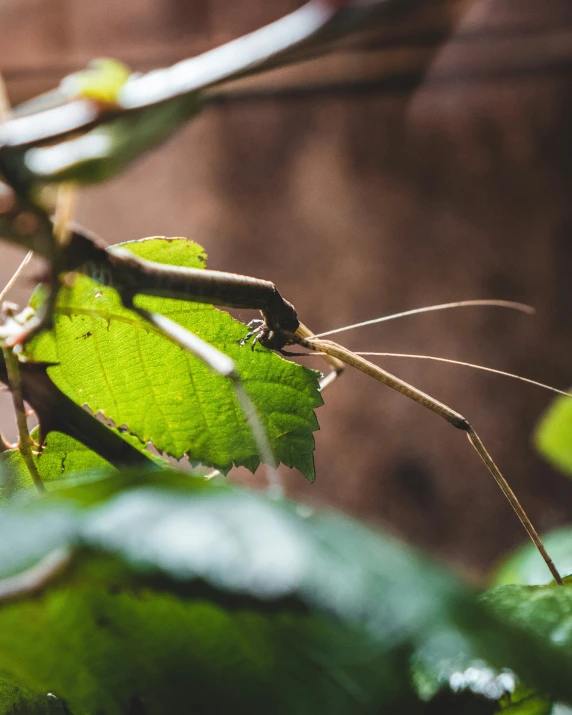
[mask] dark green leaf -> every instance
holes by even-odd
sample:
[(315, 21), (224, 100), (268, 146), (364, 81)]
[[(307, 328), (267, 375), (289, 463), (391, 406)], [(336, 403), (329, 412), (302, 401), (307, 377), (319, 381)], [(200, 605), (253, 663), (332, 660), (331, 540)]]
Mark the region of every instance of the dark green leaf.
[[(543, 658), (542, 651), (546, 646), (561, 656), (562, 660), (572, 657), (572, 589), (569, 585), (561, 586), (552, 584), (547, 586), (503, 586), (494, 588), (483, 595), (481, 599), (486, 606), (506, 623), (517, 627), (536, 639), (537, 645), (536, 651), (538, 660)], [(551, 712), (548, 708), (548, 696), (531, 693), (529, 698), (524, 698), (522, 704), (514, 710), (507, 711), (526, 714)], [(560, 698), (547, 687), (538, 689), (553, 696), (552, 700)]]
[[(447, 713), (451, 712), (466, 715), (485, 715), (493, 713), (512, 713), (522, 715), (550, 715), (552, 704), (548, 697), (538, 694), (523, 686), (515, 672), (507, 668), (493, 667), (482, 660), (473, 642), (461, 633), (449, 632), (445, 638), (443, 633), (438, 639), (429, 640), (415, 654), (413, 660), (413, 679), (421, 698), (428, 701), (426, 715)], [(448, 655), (443, 653), (441, 643), (447, 640)], [(457, 641), (457, 652), (449, 646), (452, 639)]]
[(494, 668), (483, 661), (480, 651), (472, 638), (458, 630), (449, 629), (427, 639), (414, 655), (412, 661), (414, 682), (420, 697), (425, 700), (436, 702), (447, 700), (452, 702), (463, 698), (467, 708), (469, 702), (474, 702), (475, 711), (482, 707), (483, 711), (495, 711), (499, 700), (513, 692), (516, 688), (517, 678), (513, 671), (503, 668)]
[(341, 515), (317, 512), (249, 492), (168, 472), (119, 476), (55, 494), (24, 507), (5, 509), (0, 517), (0, 577), (12, 576), (54, 553), (72, 553), (70, 564), (44, 592), (0, 608), (0, 668), (36, 692), (55, 692), (74, 713), (129, 713), (130, 703), (137, 702), (146, 714), (179, 712), (321, 713), (417, 712), (421, 706), (410, 690), (408, 661), (411, 651), (433, 653), (450, 662), (463, 651), (496, 667), (512, 667), (562, 698), (572, 698), (569, 671), (572, 660), (491, 616), (460, 583), (403, 546)]
[[(130, 704), (138, 701), (146, 715), (185, 712), (201, 713), (224, 712), (336, 714), (373, 713), (383, 706), (392, 711), (416, 712), (417, 701), (407, 681), (407, 649), (401, 649), (408, 623), (385, 623), (388, 633), (380, 636), (385, 607), (367, 600), (371, 592), (382, 597), (379, 580), (384, 569), (368, 573), (376, 536), (356, 565), (344, 542), (331, 544), (330, 519), (298, 515), (294, 506), (276, 503), (247, 493), (197, 481), (184, 490), (143, 486), (88, 505), (118, 483), (113, 480), (70, 491), (67, 499), (54, 498), (3, 514), (0, 524), (1, 539), (11, 533), (13, 542), (0, 544), (2, 575), (14, 574), (15, 560), (27, 566), (47, 552), (75, 545), (75, 549), (89, 547), (89, 553), (41, 596), (0, 608), (0, 667), (35, 690), (48, 690), (65, 699), (72, 713), (129, 713)], [(357, 578), (353, 589), (336, 573), (329, 574), (329, 566)], [(354, 526), (342, 522), (342, 531), (351, 538)], [(411, 605), (407, 613), (416, 620), (423, 615)], [(18, 549), (19, 534), (27, 534), (27, 543)], [(151, 590), (143, 583), (161, 585), (161, 590)]]
[[(229, 599), (246, 597), (266, 603), (296, 600), (306, 609), (316, 609), (367, 628), (386, 630), (398, 641), (430, 620), (449, 619), (445, 610), (466, 592), (438, 568), (429, 568), (415, 553), (340, 514), (318, 512), (284, 501), (276, 501), (256, 493), (167, 471), (159, 475), (153, 472), (111, 477), (103, 481), (56, 492), (50, 497), (19, 508), (5, 509), (0, 524), (0, 578), (7, 563), (12, 574), (20, 558), (26, 565), (48, 549), (89, 547), (119, 559), (142, 578), (158, 578), (171, 585), (202, 581)], [(26, 556), (26, 549), (32, 549), (32, 556)]]
[[(498, 711), (498, 715), (558, 715), (557, 711), (553, 711), (553, 704), (550, 698), (544, 695), (535, 693), (526, 689), (522, 689), (501, 702), (501, 706)], [(561, 709), (559, 715), (566, 715)]]
[(483, 602), (506, 621), (515, 624), (554, 646), (562, 653), (572, 654), (572, 586), (565, 586), (551, 585), (547, 586), (503, 586), (489, 590), (482, 598)]
[(26, 688), (22, 687), (11, 678), (0, 673), (0, 715), (50, 715), (51, 711), (54, 715), (58, 712), (55, 708), (50, 711), (50, 700), (46, 694), (35, 694)]
[(190, 712), (197, 714), (233, 712), (274, 713), (288, 715), (374, 713), (381, 703), (392, 711), (398, 706), (411, 713), (414, 703), (403, 680), (403, 669), (394, 668), (379, 644), (358, 630), (316, 616), (287, 613), (268, 615), (249, 610), (234, 611), (200, 600), (183, 601), (166, 593), (140, 590), (133, 592), (78, 585), (74, 590), (54, 589), (39, 599), (11, 606), (0, 613), (0, 662), (9, 661), (9, 668), (20, 667), (36, 688), (49, 687), (64, 698), (73, 713), (129, 714), (135, 702), (146, 715)]

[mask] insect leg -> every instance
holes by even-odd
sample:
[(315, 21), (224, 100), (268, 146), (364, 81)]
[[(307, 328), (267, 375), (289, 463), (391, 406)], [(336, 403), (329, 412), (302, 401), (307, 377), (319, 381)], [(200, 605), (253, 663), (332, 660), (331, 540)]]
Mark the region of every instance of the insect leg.
[(563, 584), (562, 578), (545, 548), (537, 532), (519, 501), (481, 440), (468, 421), (460, 414), (413, 386), (334, 342), (315, 338), (304, 338), (294, 335), (292, 341), (317, 352), (324, 352), (378, 380), (437, 414), (455, 427), (465, 432), (471, 444), (493, 477), (515, 512), (549, 569), (556, 583)]
[[(331, 385), (345, 370), (345, 363), (339, 359), (331, 355), (324, 353), (322, 357), (330, 367), (330, 372), (323, 376), (320, 381), (320, 390), (322, 391)], [(296, 335), (303, 338), (313, 338), (313, 333), (303, 324), (301, 322), (296, 332)]]

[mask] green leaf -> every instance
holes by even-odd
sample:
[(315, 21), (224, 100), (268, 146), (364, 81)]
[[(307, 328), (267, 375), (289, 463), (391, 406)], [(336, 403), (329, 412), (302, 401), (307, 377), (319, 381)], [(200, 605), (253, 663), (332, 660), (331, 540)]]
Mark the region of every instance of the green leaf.
[[(254, 599), (257, 603), (296, 601), (306, 609), (315, 609), (363, 627), (390, 630), (392, 639), (399, 640), (426, 622), (447, 618), (441, 598), (454, 602), (465, 590), (439, 569), (428, 567), (416, 553), (340, 514), (315, 512), (306, 506), (270, 499), (259, 493), (228, 487), (223, 480), (208, 481), (168, 471), (162, 472), (133, 472), (78, 487), (60, 490), (45, 498), (22, 507), (4, 508), (0, 522), (0, 579), (8, 562), (11, 575), (19, 560), (26, 564), (57, 548), (89, 548), (118, 558), (147, 583), (148, 577), (173, 586), (197, 581), (204, 582), (228, 599)], [(13, 545), (24, 538), (17, 533), (22, 531), (26, 536), (22, 550)], [(424, 583), (424, 591), (418, 592), (419, 583)]]
[(513, 623), (534, 634), (540, 639), (555, 645), (560, 652), (572, 655), (572, 587), (567, 585), (563, 586), (550, 585), (548, 586), (502, 586), (491, 589), (482, 596), (483, 602), (506, 621)]
[(54, 589), (39, 600), (13, 605), (1, 614), (0, 662), (10, 660), (14, 669), (18, 667), (38, 688), (48, 684), (64, 700), (72, 712), (118, 715), (141, 711), (148, 715), (171, 713), (213, 713), (236, 712), (294, 715), (298, 713), (338, 715), (373, 712), (377, 704), (414, 713), (414, 701), (399, 673), (376, 642), (355, 629), (314, 616), (286, 613), (271, 615), (246, 610), (234, 611), (200, 600), (183, 601), (167, 593), (140, 590), (136, 592), (112, 591), (81, 585), (72, 590)]
[[(34, 461), (43, 482), (47, 484), (68, 479), (77, 473), (95, 470), (102, 470), (102, 475), (109, 473), (111, 466), (107, 461), (70, 436), (52, 430), (47, 436), (39, 453), (34, 455)], [(11, 449), (0, 453), (0, 497), (7, 497), (19, 491), (34, 488), (33, 481), (19, 449)], [(143, 452), (144, 446), (137, 438), (123, 431), (111, 428), (124, 439)], [(37, 426), (31, 433), (32, 439), (38, 443), (40, 438), (40, 431)], [(151, 453), (147, 453), (156, 463), (163, 462)]]
[[(498, 715), (558, 715), (553, 709), (553, 703), (549, 697), (524, 689), (514, 694), (509, 698), (502, 702)], [(564, 712), (559, 711), (561, 715), (565, 715)]]
[[(53, 548), (89, 546), (89, 556), (74, 565), (41, 595), (0, 608), (0, 668), (6, 663), (10, 674), (33, 689), (56, 692), (74, 713), (128, 714), (133, 703), (139, 703), (147, 715), (184, 712), (203, 713), (230, 712), (345, 715), (376, 712), (381, 705), (392, 711), (416, 712), (416, 700), (407, 681), (406, 650), (389, 651), (396, 638), (390, 622), (386, 638), (360, 625), (367, 612), (383, 611), (358, 591), (368, 586), (368, 574), (356, 569), (342, 542), (331, 552), (329, 527), (320, 540), (312, 539), (313, 516), (299, 516), (294, 505), (279, 504), (251, 494), (197, 481), (182, 488), (141, 487), (104, 499), (105, 483), (72, 490), (73, 502), (53, 498), (10, 513), (15, 519), (0, 518), (1, 535), (12, 534), (11, 544), (0, 542), (0, 562), (4, 574), (14, 574), (15, 555), (29, 567), (32, 548), (40, 535)], [(328, 563), (358, 578), (357, 596), (339, 574), (329, 574)], [(70, 504), (92, 501), (97, 493), (102, 499), (78, 512)], [(27, 534), (28, 549), (14, 546), (19, 534)], [(328, 561), (319, 568), (326, 581), (312, 571), (322, 558)], [(310, 530), (298, 537), (296, 530), (308, 522)], [(368, 546), (360, 568), (368, 568)], [(147, 521), (150, 509), (157, 521)], [(34, 560), (42, 556), (35, 545)], [(68, 532), (61, 527), (68, 518)]]
[(412, 671), (414, 684), (421, 698), (434, 704), (449, 702), (462, 702), (465, 709), (470, 707), (476, 712), (495, 712), (498, 701), (514, 692), (518, 681), (516, 674), (506, 668), (492, 667), (483, 660), (480, 650), (472, 639), (459, 630), (449, 629), (425, 641), (412, 657)]
[[(41, 478), (44, 483), (54, 482), (65, 479), (75, 472), (86, 470), (111, 467), (108, 462), (69, 436), (56, 432), (50, 432), (45, 442), (43, 451), (33, 457)], [(17, 492), (34, 488), (34, 484), (28, 469), (18, 449), (11, 449), (0, 454), (0, 497), (6, 498)], [(30, 435), (37, 441), (39, 437), (39, 429), (35, 428)]]
[[(412, 662), (413, 681), (421, 698), (429, 703), (428, 708), (430, 713), (456, 712), (465, 715), (483, 715), (495, 713), (511, 713), (522, 715), (550, 715), (552, 703), (549, 697), (534, 692), (522, 684), (517, 674), (508, 668), (494, 667), (483, 660), (473, 642), (461, 632), (449, 631), (427, 641), (414, 655)], [(456, 649), (450, 646), (456, 641)]]
[(65, 712), (64, 710), (57, 710), (54, 706), (50, 711), (50, 699), (56, 706), (57, 700), (47, 697), (47, 694), (36, 694), (16, 683), (11, 677), (7, 677), (0, 673), (0, 715), (50, 715), (50, 713)]
[(555, 399), (537, 426), (534, 439), (536, 447), (542, 456), (549, 462), (568, 476), (572, 476), (572, 399), (562, 396)]
[(98, 58), (90, 62), (87, 68), (64, 78), (60, 84), (60, 90), (72, 100), (79, 97), (92, 99), (107, 104), (116, 104), (119, 93), (131, 74), (129, 68), (123, 63), (111, 58)]
[[(490, 713), (524, 715), (551, 715), (553, 698), (543, 692), (544, 688), (535, 691), (528, 686), (515, 671), (521, 672), (534, 679), (533, 671), (529, 670), (527, 665), (519, 667), (514, 659), (519, 654), (516, 646), (508, 660), (499, 659), (500, 652), (492, 646), (489, 650), (489, 655), (486, 659), (482, 657), (483, 651), (473, 636), (468, 637), (464, 631), (448, 629), (425, 641), (422, 647), (417, 649), (412, 660), (413, 681), (421, 698), (429, 702), (429, 713), (454, 712), (471, 714)], [(540, 659), (542, 647), (548, 645), (552, 651), (553, 645), (550, 641), (543, 644), (536, 642), (521, 647), (526, 659), (534, 654)], [(498, 614), (503, 622), (509, 621), (508, 612)], [(517, 608), (521, 605), (519, 596), (514, 598), (514, 603)], [(529, 590), (524, 592), (525, 599), (529, 597)], [(488, 594), (483, 599), (488, 601)]]
[[(572, 589), (570, 585), (560, 586), (552, 584), (547, 586), (502, 586), (494, 588), (484, 594), (481, 599), (491, 612), (498, 616), (507, 624), (516, 626), (536, 639), (539, 651), (543, 646), (548, 646), (560, 655), (562, 659), (572, 657)], [(549, 696), (531, 693), (528, 699), (524, 698), (520, 708), (513, 710), (507, 707), (507, 712), (515, 712), (524, 715), (551, 712), (548, 706)], [(568, 708), (562, 707), (562, 712), (568, 712)], [(550, 694), (548, 687), (545, 691)]]
[[(492, 585), (498, 586), (511, 584), (528, 586), (548, 584), (552, 579), (544, 561), (535, 546), (531, 542), (527, 542), (503, 559), (493, 574), (491, 581)], [(542, 535), (543, 543), (559, 571), (564, 578), (572, 575), (572, 527), (565, 527)]]
[(279, 715), (396, 712), (416, 713), (425, 707), (410, 690), (408, 661), (411, 651), (431, 651), (451, 660), (459, 654), (459, 645), (488, 663), (521, 669), (561, 698), (572, 698), (569, 657), (556, 658), (552, 648), (493, 617), (464, 586), (419, 555), (348, 518), (266, 498), (262, 495), (169, 473), (125, 475), (60, 492), (25, 506), (6, 509), (0, 514), (0, 579), (12, 576), (11, 585), (23, 570), (56, 553), (71, 553), (69, 564), (50, 585), (43, 580), (41, 591), (0, 608), (0, 669), (33, 691), (56, 693), (74, 713), (129, 714), (136, 705), (145, 714), (244, 712)]
[[(227, 471), (233, 464), (255, 469), (259, 462), (256, 446), (249, 425), (236, 400), (231, 383), (225, 378), (215, 374), (196, 358), (167, 340), (135, 313), (124, 308), (116, 292), (84, 276), (77, 276), (74, 283), (61, 291), (56, 312), (54, 330), (37, 337), (28, 348), (28, 354), (35, 360), (59, 363), (49, 369), (50, 378), (72, 399), (111, 419), (119, 426), (124, 425), (144, 443), (151, 441), (158, 450), (178, 458), (188, 454), (190, 459)], [(137, 299), (142, 307), (168, 316), (232, 358), (266, 429), (275, 457), (288, 466), (300, 469), (310, 481), (314, 479), (313, 432), (318, 426), (313, 410), (323, 402), (318, 390), (318, 373), (295, 364), (260, 346), (254, 350), (238, 345), (248, 330), (245, 326), (213, 306), (177, 300), (143, 297)], [(203, 268), (207, 257), (198, 245), (184, 239), (153, 238), (121, 245), (142, 258), (163, 263)]]
[(547, 707), (549, 714), (551, 703), (543, 696), (537, 695), (524, 685), (516, 672), (507, 667), (496, 647), (488, 642), (489, 660), (484, 660), (482, 643), (466, 630), (450, 628), (439, 629), (418, 647), (412, 659), (412, 675), (414, 684), (421, 699), (428, 702), (428, 712), (438, 714), (446, 712), (462, 713), (466, 715), (474, 715), (510, 712), (544, 715)]

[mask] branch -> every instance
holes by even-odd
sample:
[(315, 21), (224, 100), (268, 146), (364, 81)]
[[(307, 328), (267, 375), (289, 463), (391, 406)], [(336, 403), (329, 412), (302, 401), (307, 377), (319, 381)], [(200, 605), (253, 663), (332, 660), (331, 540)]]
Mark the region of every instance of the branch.
[[(33, 103), (28, 103), (24, 111), (33, 113), (14, 118), (0, 128), (0, 163), (19, 163), (19, 171), (30, 180), (55, 181), (70, 179), (97, 181), (108, 178), (137, 156), (166, 138), (208, 101), (205, 91), (223, 83), (328, 53), (339, 39), (364, 29), (387, 17), (389, 11), (409, 7), (412, 0), (310, 0), (303, 7), (260, 29), (195, 57), (181, 61), (168, 68), (130, 77), (119, 90), (113, 104), (96, 101), (80, 94), (72, 101), (35, 112)], [(58, 145), (34, 149), (39, 144), (72, 137), (76, 138)]]
[[(47, 373), (48, 363), (20, 363), (20, 380), (22, 396), (39, 416), (42, 441), (50, 431), (59, 431), (77, 440), (106, 460), (115, 467), (128, 466), (143, 466), (154, 469), (154, 462), (143, 453), (131, 445), (66, 396), (51, 380)], [(9, 384), (6, 364), (3, 356), (0, 356), (0, 381)]]

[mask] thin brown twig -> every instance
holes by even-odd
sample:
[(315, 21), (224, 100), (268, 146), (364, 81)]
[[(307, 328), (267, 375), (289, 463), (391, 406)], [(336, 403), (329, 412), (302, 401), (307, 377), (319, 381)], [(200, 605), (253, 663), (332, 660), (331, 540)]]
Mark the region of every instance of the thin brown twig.
[(0, 124), (5, 122), (9, 120), (12, 114), (11, 105), (8, 94), (6, 84), (3, 77), (3, 75), (0, 71)]
[(54, 236), (60, 247), (65, 247), (69, 243), (71, 236), (70, 224), (73, 219), (75, 204), (75, 200), (77, 193), (76, 185), (71, 182), (63, 182), (58, 185), (53, 230)]
[(8, 293), (14, 285), (20, 276), (22, 272), (28, 264), (33, 256), (33, 251), (30, 250), (20, 264), (8, 282), (5, 286), (0, 293), (0, 305)]
[(41, 493), (45, 492), (45, 487), (37, 468), (32, 451), (32, 447), (36, 446), (31, 437), (28, 429), (26, 413), (22, 392), (19, 365), (18, 359), (11, 348), (3, 347), (3, 353), (7, 370), (9, 385), (11, 390), (17, 425), (19, 438), (19, 450), (26, 465), (36, 488)]

